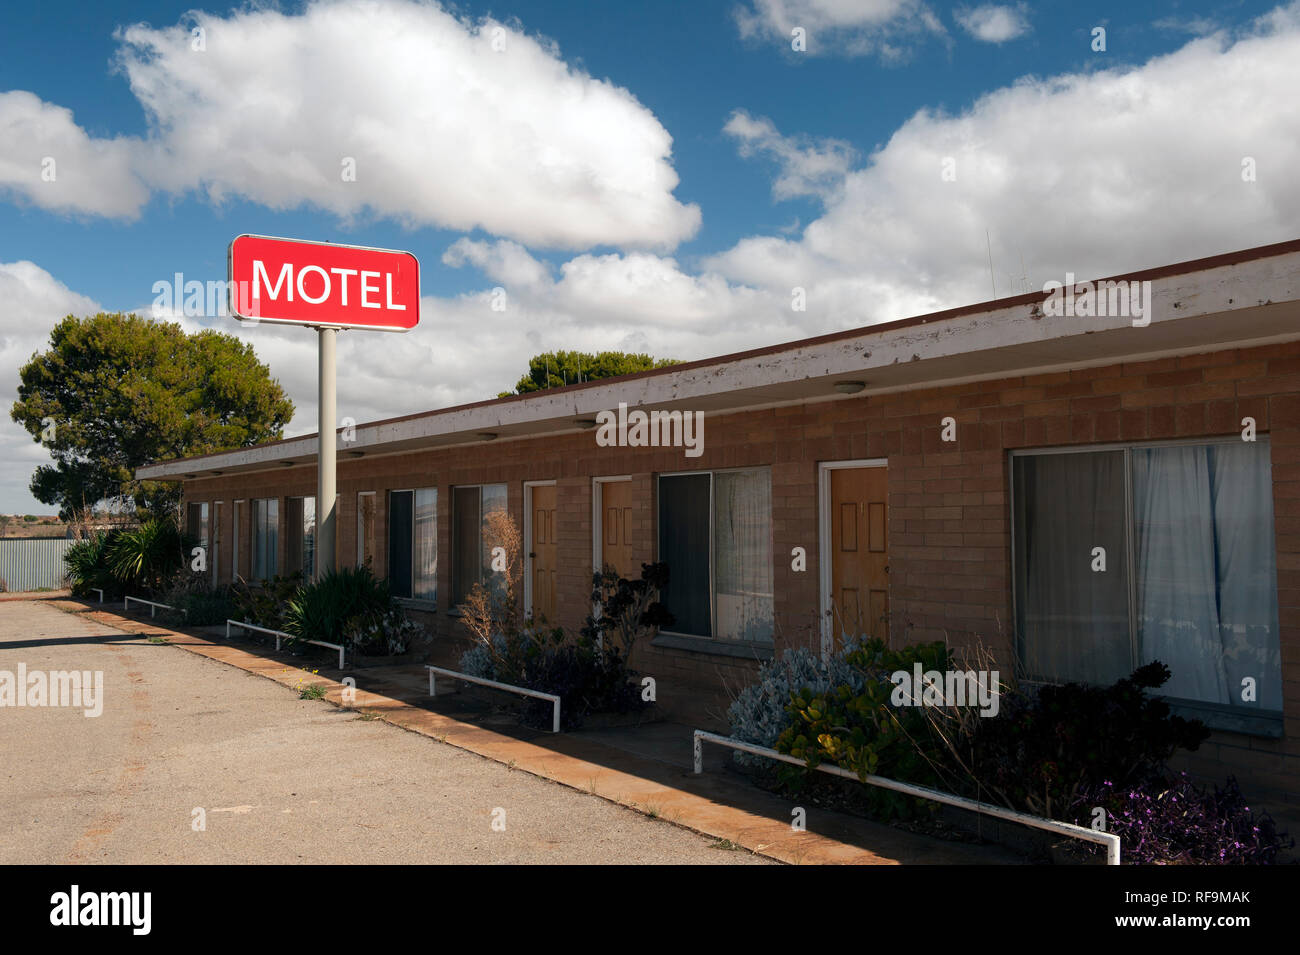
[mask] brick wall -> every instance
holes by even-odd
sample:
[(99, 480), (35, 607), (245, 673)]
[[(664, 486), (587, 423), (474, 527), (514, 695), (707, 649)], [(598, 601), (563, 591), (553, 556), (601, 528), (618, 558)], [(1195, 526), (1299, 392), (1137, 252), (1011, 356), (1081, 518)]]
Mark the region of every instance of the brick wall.
[[(1279, 741), (1219, 732), (1187, 765), (1218, 779), (1232, 771), (1254, 790), (1300, 799), (1300, 735), (1300, 343), (1170, 358), (758, 410), (707, 418), (703, 456), (687, 459), (677, 450), (597, 448), (593, 432), (372, 458), (339, 457), (340, 553), (347, 564), (355, 557), (356, 492), (378, 491), (378, 573), (386, 572), (386, 490), (417, 487), (438, 487), (440, 612), (421, 616), (443, 640), (464, 640), (463, 627), (444, 609), (451, 590), (450, 487), (458, 484), (507, 483), (509, 511), (522, 523), (523, 481), (556, 480), (560, 625), (576, 630), (588, 612), (592, 561), (592, 478), (631, 473), (637, 499), (632, 531), (639, 560), (653, 560), (656, 547), (654, 478), (659, 472), (753, 466), (771, 467), (776, 647), (819, 646), (818, 461), (888, 458), (891, 639), (896, 644), (946, 638), (954, 647), (983, 642), (1009, 668), (1012, 654), (1008, 456), (1010, 449), (1237, 434), (1243, 417), (1254, 417), (1259, 434), (1271, 435), (1286, 735)], [(660, 702), (683, 720), (717, 728), (731, 695), (753, 677), (758, 662), (696, 651), (643, 645), (633, 660), (638, 669), (656, 678)], [(315, 494), (313, 466), (190, 481), (186, 500), (225, 500), (221, 518), (229, 524), (234, 498), (244, 498), (241, 547), (249, 549), (251, 499)], [(807, 571), (791, 570), (791, 549), (806, 549)], [(956, 419), (956, 441), (941, 440), (944, 417)]]

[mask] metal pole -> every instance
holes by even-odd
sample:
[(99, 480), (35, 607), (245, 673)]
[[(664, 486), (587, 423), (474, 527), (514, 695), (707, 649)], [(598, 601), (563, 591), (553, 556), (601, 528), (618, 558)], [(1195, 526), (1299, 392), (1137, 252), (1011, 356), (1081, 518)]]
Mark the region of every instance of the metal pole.
[(318, 468), (316, 518), (316, 545), (314, 559), (314, 577), (318, 580), (334, 569), (336, 526), (336, 341), (337, 329), (319, 327), (318, 414)]

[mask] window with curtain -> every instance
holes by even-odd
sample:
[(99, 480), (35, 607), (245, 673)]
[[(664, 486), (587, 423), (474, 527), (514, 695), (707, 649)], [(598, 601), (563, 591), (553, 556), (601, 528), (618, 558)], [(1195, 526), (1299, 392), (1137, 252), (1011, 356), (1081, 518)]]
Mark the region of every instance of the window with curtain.
[[(1110, 682), (1156, 659), (1170, 667), (1171, 678), (1160, 691), (1171, 698), (1246, 711), (1280, 712), (1282, 696), (1269, 442), (1236, 441), (1193, 445), (1135, 446), (1115, 450), (1017, 455), (1013, 459), (1016, 619), (1023, 663), (1031, 675), (1053, 681)], [(1243, 680), (1254, 680), (1255, 701), (1243, 700)], [(1105, 548), (1105, 571), (1098, 570), (1097, 548)]]
[(209, 547), (209, 506), (207, 502), (194, 502), (187, 505), (187, 513), (186, 530), (188, 534), (196, 539), (199, 545), (206, 549)]
[(263, 580), (273, 577), (277, 572), (278, 520), (278, 498), (253, 500), (252, 568), (254, 579)]
[(437, 493), (435, 488), (422, 488), (413, 490), (395, 491), (389, 493), (389, 578), (394, 596), (436, 602), (437, 550)]
[(286, 555), (286, 570), (290, 573), (301, 572), (306, 580), (312, 578), (314, 571), (315, 542), (316, 538), (315, 501), (314, 496), (286, 498), (286, 524), (287, 528)]
[(772, 643), (774, 628), (770, 473), (766, 468), (660, 476), (659, 483), (659, 559), (669, 565), (669, 583), (662, 600), (676, 619), (672, 632), (723, 640)]

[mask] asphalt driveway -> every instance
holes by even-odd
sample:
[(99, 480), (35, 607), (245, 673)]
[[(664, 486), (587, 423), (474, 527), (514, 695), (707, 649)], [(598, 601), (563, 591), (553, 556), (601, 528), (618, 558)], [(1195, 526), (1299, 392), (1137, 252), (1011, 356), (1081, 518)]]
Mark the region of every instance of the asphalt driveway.
[(714, 847), (714, 840), (319, 700), (302, 700), (292, 689), (180, 649), (132, 635), (36, 601), (0, 601), (0, 675), (77, 670), (103, 674), (102, 714), (86, 716), (87, 706), (0, 706), (0, 863), (671, 863), (752, 864), (770, 861), (746, 852)]

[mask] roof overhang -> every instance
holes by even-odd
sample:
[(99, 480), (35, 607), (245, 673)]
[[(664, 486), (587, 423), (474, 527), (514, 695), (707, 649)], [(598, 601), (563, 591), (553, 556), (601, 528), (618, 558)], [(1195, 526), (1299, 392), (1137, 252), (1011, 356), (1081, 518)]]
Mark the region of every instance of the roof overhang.
[[(845, 399), (835, 385), (860, 381), (858, 396), (1262, 344), (1300, 339), (1300, 240), (1097, 281), (1150, 282), (1146, 313), (1141, 319), (1124, 315), (1092, 316), (1050, 314), (1044, 293), (1036, 293), (632, 375), (358, 425), (353, 440), (339, 442), (340, 460), (569, 432), (588, 427), (598, 412), (626, 403), (631, 408), (701, 411), (713, 415), (793, 403)], [(318, 437), (313, 434), (231, 451), (151, 464), (136, 470), (139, 479), (178, 481), (315, 463)]]

